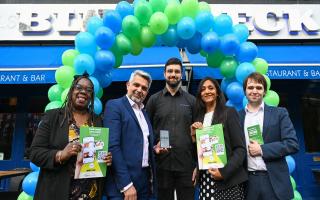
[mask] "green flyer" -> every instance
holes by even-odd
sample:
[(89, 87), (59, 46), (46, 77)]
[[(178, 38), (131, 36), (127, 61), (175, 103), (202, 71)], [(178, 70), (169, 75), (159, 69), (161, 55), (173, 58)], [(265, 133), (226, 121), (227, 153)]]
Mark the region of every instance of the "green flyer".
[(257, 141), (260, 145), (264, 144), (264, 143), (261, 131), (259, 124), (253, 126), (247, 127), (248, 135), (250, 140)]
[(107, 166), (103, 159), (108, 153), (109, 133), (109, 128), (81, 126), (80, 131), (80, 142), (82, 146), (82, 152), (78, 154), (76, 164), (75, 175), (75, 179), (88, 178), (105, 177), (107, 170)]
[(199, 169), (202, 170), (212, 168), (221, 168), (225, 166), (227, 162), (227, 158), (225, 145), (223, 129), (223, 125), (221, 124), (216, 124), (211, 126), (205, 127), (202, 129), (197, 129), (196, 132), (197, 151), (198, 157), (198, 161)]

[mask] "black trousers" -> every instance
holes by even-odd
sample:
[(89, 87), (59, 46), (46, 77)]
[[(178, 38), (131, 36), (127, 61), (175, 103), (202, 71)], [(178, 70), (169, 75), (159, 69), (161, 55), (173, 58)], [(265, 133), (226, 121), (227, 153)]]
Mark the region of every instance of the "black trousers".
[(186, 172), (168, 171), (170, 170), (157, 169), (158, 196), (158, 200), (174, 200), (174, 190), (176, 190), (177, 196), (177, 200), (194, 200), (194, 191), (195, 189), (193, 185), (192, 179), (192, 175), (193, 171)]

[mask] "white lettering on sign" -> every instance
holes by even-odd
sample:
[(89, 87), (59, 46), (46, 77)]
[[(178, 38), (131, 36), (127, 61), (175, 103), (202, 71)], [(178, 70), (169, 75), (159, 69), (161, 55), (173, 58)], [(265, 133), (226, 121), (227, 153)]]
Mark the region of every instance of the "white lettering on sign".
[(271, 76), (282, 77), (300, 77), (301, 75), (301, 70), (268, 70), (268, 71), (267, 75), (273, 77)]
[(19, 82), (20, 80), (20, 75), (0, 75), (0, 81), (3, 82)]

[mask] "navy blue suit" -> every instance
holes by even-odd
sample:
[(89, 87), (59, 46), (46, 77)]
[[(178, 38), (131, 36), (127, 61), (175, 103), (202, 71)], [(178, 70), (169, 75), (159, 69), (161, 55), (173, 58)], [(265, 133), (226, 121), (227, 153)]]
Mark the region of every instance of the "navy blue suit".
[[(150, 191), (156, 186), (151, 185), (149, 181), (142, 181), (146, 179), (146, 174), (142, 167), (143, 147), (143, 134), (135, 114), (126, 96), (120, 98), (108, 101), (105, 107), (104, 120), (104, 126), (109, 128), (109, 149), (112, 154), (112, 164), (110, 172), (107, 177), (106, 184), (106, 192), (108, 199), (114, 197), (121, 198), (124, 196), (119, 192), (130, 183), (132, 182), (138, 194), (138, 199), (146, 199), (146, 189), (149, 188), (147, 196), (153, 196)], [(148, 117), (145, 111), (143, 109), (143, 113), (148, 125), (149, 131), (149, 159), (150, 173), (154, 179), (155, 178), (153, 147), (153, 137), (152, 128)], [(153, 179), (152, 184), (156, 183)], [(150, 180), (149, 176), (147, 180)]]
[[(296, 153), (299, 149), (296, 133), (287, 111), (285, 108), (277, 107), (271, 107), (265, 104), (264, 109), (264, 113), (263, 130), (262, 132), (264, 143), (261, 147), (263, 155), (262, 157), (266, 165), (267, 171), (268, 176), (273, 190), (278, 199), (293, 199), (293, 190), (290, 181), (289, 176), (289, 172), (287, 164), (285, 158), (285, 156)], [(240, 110), (240, 120), (244, 126), (245, 113), (246, 114), (244, 110)], [(264, 186), (257, 186), (254, 188), (249, 189), (256, 189)], [(249, 179), (250, 182), (250, 176)]]

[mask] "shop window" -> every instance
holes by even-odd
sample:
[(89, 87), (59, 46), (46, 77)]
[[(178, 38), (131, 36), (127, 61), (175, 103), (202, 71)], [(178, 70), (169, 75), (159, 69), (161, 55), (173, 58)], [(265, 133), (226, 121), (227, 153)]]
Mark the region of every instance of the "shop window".
[(320, 139), (320, 95), (306, 95), (302, 97), (301, 102), (302, 115), (303, 121), (303, 125), (305, 144), (306, 152), (312, 153), (315, 152), (320, 152), (320, 147), (319, 143)]
[(16, 113), (16, 103), (17, 101), (16, 97), (11, 97), (5, 98), (1, 97), (0, 100), (0, 160), (7, 160), (11, 159), (12, 151), (12, 143), (15, 126), (16, 116), (15, 111)]

